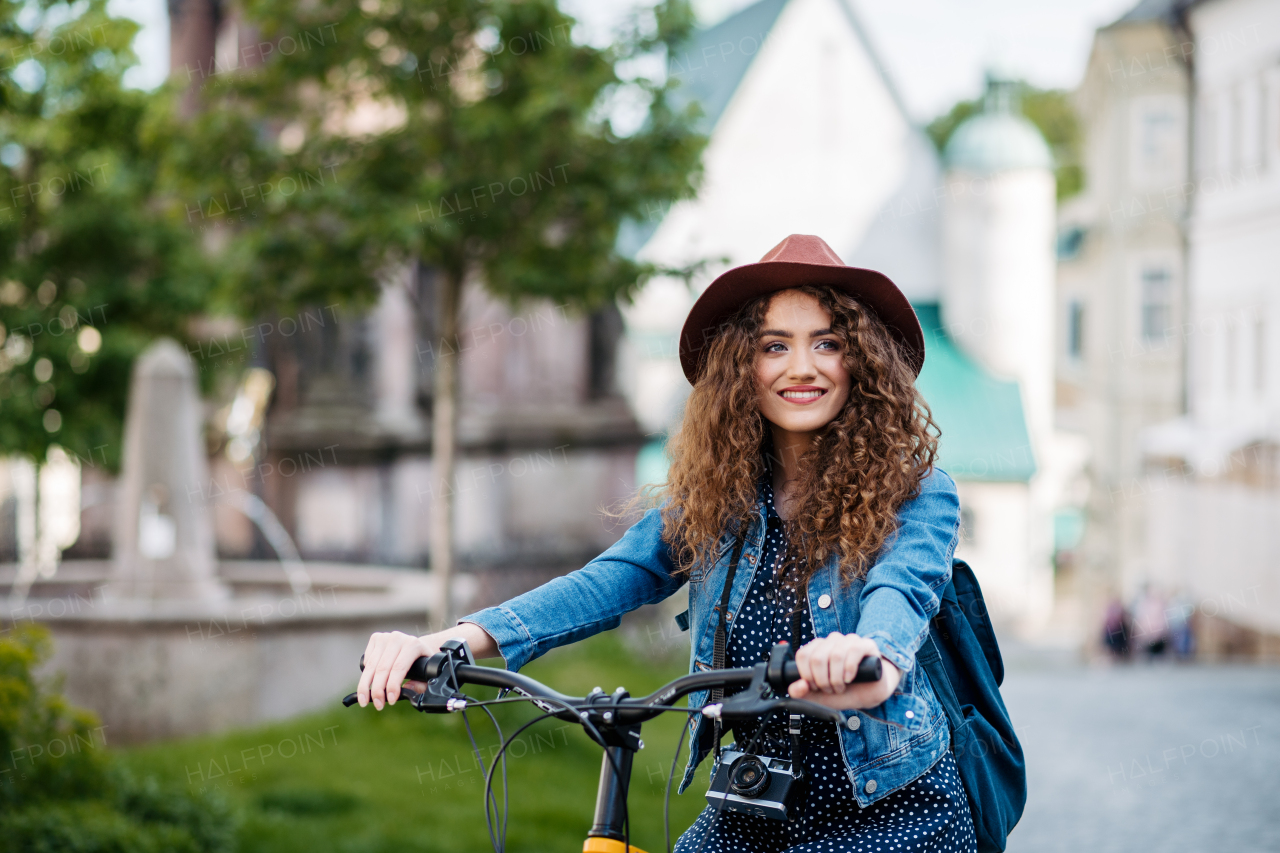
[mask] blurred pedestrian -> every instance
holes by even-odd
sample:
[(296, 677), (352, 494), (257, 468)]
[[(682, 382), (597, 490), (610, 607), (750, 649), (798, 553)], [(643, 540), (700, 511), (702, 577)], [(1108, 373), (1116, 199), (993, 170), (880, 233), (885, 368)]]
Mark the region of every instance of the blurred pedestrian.
[(1168, 650), (1169, 644), (1168, 639), (1169, 635), (1166, 600), (1151, 583), (1144, 583), (1133, 606), (1133, 629), (1130, 637), (1135, 641), (1137, 649), (1144, 653), (1148, 660), (1162, 656)]
[(1106, 609), (1105, 613), (1103, 631), (1103, 643), (1114, 659), (1119, 660), (1124, 660), (1128, 658), (1130, 650), (1128, 638), (1130, 630), (1130, 625), (1128, 613), (1121, 600), (1117, 597), (1113, 597)]
[(1188, 661), (1193, 657), (1195, 649), (1193, 619), (1194, 605), (1180, 587), (1174, 593), (1169, 602), (1167, 613), (1168, 633), (1173, 654), (1179, 661)]

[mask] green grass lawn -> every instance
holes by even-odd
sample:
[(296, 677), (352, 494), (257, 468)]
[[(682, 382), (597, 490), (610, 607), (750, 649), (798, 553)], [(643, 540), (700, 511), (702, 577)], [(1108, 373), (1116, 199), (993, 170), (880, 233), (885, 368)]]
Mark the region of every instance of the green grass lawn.
[[(463, 851), (489, 851), (482, 801), (483, 782), (460, 715), (422, 715), (402, 703), (383, 711), (342, 707), (337, 695), (331, 710), (253, 729), (135, 748), (121, 752), (122, 760), (141, 775), (155, 776), (162, 784), (217, 791), (235, 806), (241, 817), (239, 849), (248, 853)], [(551, 718), (530, 728), (509, 750), (510, 810), (509, 851), (579, 851), (591, 822), (602, 752), (579, 728)], [(583, 695), (597, 685), (610, 692), (620, 685), (641, 696), (684, 672), (684, 662), (670, 658), (648, 658), (627, 649), (615, 632), (549, 654), (523, 671), (570, 695)], [(669, 714), (644, 726), (645, 748), (636, 757), (631, 790), (632, 844), (654, 853), (664, 849), (662, 807), (664, 788), (684, 715)], [(704, 804), (705, 782), (701, 778), (684, 796), (672, 796), (672, 840), (693, 821)], [(479, 709), (468, 714), (487, 763), (498, 742), (488, 718)], [(536, 714), (522, 704), (494, 708), (506, 735)], [(469, 689), (471, 696), (491, 698), (493, 690)]]

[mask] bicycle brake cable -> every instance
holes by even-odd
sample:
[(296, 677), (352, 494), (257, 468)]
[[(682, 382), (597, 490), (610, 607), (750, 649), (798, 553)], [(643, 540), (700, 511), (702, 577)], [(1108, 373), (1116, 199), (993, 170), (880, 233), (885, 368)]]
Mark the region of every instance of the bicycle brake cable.
[[(465, 727), (475, 755), (479, 769), (483, 772), (488, 773), (483, 760), (482, 755), (466, 713), (466, 709), (462, 708), (461, 712)], [(497, 816), (496, 798), (492, 796), (490, 791), (486, 791), (484, 806), (487, 828), (491, 841), (491, 845), (497, 849), (497, 837), (494, 832), (493, 821), (490, 817), (490, 802), (493, 801), (495, 816)], [(481, 708), (492, 718), (497, 729), (496, 720), (487, 708)], [(498, 737), (501, 742), (501, 730), (498, 728)]]
[(669, 813), (671, 786), (679, 759), (681, 749), (691, 724), (688, 720), (681, 727), (681, 734), (677, 744), (665, 790), (664, 801), (664, 831), (667, 853), (672, 853), (672, 849), (670, 833), (670, 817)]
[[(501, 835), (504, 847), (509, 817), (509, 789), (506, 758), (505, 753), (501, 758), (502, 764), (503, 798)], [(490, 718), (495, 728), (499, 741), (503, 740), (502, 730), (494, 714), (486, 708), (482, 708)]]
[[(492, 795), (493, 774), (497, 767), (499, 759), (503, 759), (503, 765), (505, 769), (505, 758), (504, 754), (509, 745), (525, 730), (535, 724), (556, 715), (555, 712), (544, 712), (522, 725), (508, 738), (504, 740), (489, 767), (486, 776), (484, 795), (484, 802), (486, 806), (486, 818), (488, 819), (487, 805)], [(498, 836), (499, 843), (494, 845), (495, 853), (503, 853), (505, 846), (505, 824), (503, 824), (503, 833)]]
[[(497, 764), (497, 759), (504, 756), (506, 750), (523, 731), (536, 723), (548, 718), (556, 716), (558, 712), (545, 712), (523, 725), (504, 741), (489, 769), (486, 779), (486, 802), (492, 786), (492, 776)], [(580, 724), (589, 731), (595, 741), (604, 746), (605, 740), (597, 727), (573, 706), (560, 700), (543, 697), (538, 697), (540, 701), (554, 703), (576, 715)], [(619, 767), (605, 745), (604, 754), (611, 767), (617, 782), (624, 792), (629, 792), (629, 786), (624, 785), (624, 779)], [(630, 832), (629, 809), (626, 796), (623, 801), (624, 835), (624, 850), (630, 850)], [(505, 848), (505, 837), (503, 837), (503, 848)], [(496, 853), (503, 853), (499, 848)]]

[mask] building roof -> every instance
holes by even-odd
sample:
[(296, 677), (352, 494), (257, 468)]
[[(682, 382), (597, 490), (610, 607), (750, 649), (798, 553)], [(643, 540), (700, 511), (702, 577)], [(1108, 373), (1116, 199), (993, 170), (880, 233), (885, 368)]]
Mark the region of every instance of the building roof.
[[(696, 100), (703, 110), (703, 132), (710, 134), (726, 109), (752, 62), (789, 0), (760, 0), (711, 27), (695, 31), (688, 46), (669, 58), (669, 74), (683, 84), (673, 95), (673, 105), (679, 107)], [(910, 120), (905, 104), (880, 55), (848, 0), (835, 0), (900, 111)]]
[(700, 131), (709, 135), (728, 105), (755, 57), (759, 52), (788, 0), (760, 0), (712, 27), (695, 31), (686, 47), (670, 56), (668, 62), (669, 75), (682, 84), (673, 94), (673, 106), (679, 109), (692, 102), (699, 103), (703, 114)]
[(1135, 6), (1114, 22), (1115, 24), (1160, 21), (1171, 24), (1177, 23), (1185, 9), (1193, 4), (1187, 0), (1140, 0)]
[(945, 148), (944, 161), (947, 167), (982, 173), (1022, 168), (1053, 168), (1053, 156), (1039, 129), (1017, 111), (1015, 90), (1016, 84), (1009, 80), (998, 79), (989, 73), (982, 112), (967, 119), (954, 131)]
[(1039, 130), (1028, 120), (1015, 114), (984, 114), (967, 119), (953, 134), (944, 151), (944, 162), (947, 167), (985, 173), (1020, 168), (1052, 168), (1053, 158)]
[(926, 360), (916, 385), (930, 407), (935, 423), (940, 427), (939, 465), (957, 480), (993, 482), (1027, 482), (1035, 472), (1036, 467), (1017, 382), (996, 378), (959, 349), (943, 329), (938, 304), (929, 303), (914, 305), (926, 337)]
[[(709, 28), (696, 30), (685, 47), (668, 57), (668, 75), (681, 84), (669, 95), (672, 109), (683, 111), (689, 104), (698, 104), (702, 115), (695, 126), (701, 134), (710, 136), (789, 0), (760, 0)], [(644, 220), (625, 219), (621, 224), (615, 250), (622, 256), (634, 258), (657, 230), (666, 213), (654, 212)]]

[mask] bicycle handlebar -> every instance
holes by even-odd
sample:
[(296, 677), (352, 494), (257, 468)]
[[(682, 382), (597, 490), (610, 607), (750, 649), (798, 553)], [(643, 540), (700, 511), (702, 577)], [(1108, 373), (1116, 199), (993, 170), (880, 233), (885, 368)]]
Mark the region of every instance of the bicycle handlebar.
[[(750, 667), (712, 670), (681, 676), (646, 697), (632, 698), (623, 691), (611, 695), (596, 691), (584, 698), (564, 695), (528, 676), (505, 670), (474, 665), (466, 642), (451, 640), (442, 645), (442, 652), (415, 660), (406, 676), (410, 680), (428, 682), (429, 688), (425, 695), (403, 688), (402, 697), (410, 700), (420, 710), (442, 712), (465, 708), (467, 699), (456, 692), (464, 684), (515, 690), (555, 717), (578, 723), (591, 716), (600, 716), (613, 725), (633, 725), (649, 720), (668, 710), (673, 701), (700, 689), (727, 688), (751, 685), (755, 688), (727, 698), (723, 703), (702, 709), (705, 715), (727, 719), (757, 717), (766, 712), (781, 710), (842, 723), (841, 713), (809, 701), (793, 699), (786, 695), (787, 687), (801, 677), (788, 645), (775, 644), (767, 662)], [(868, 656), (861, 661), (853, 683), (878, 681), (882, 674), (881, 659)], [(356, 693), (344, 698), (344, 706), (356, 703)], [(454, 684), (442, 684), (442, 675), (450, 677)]]

